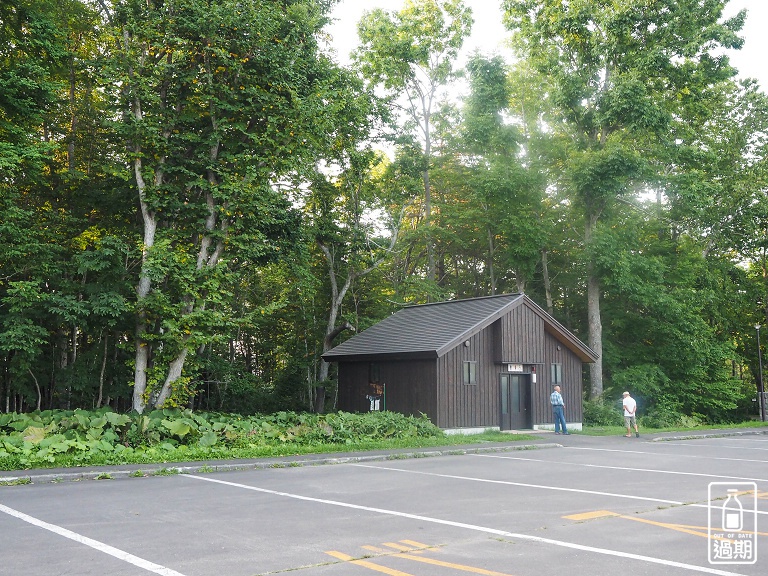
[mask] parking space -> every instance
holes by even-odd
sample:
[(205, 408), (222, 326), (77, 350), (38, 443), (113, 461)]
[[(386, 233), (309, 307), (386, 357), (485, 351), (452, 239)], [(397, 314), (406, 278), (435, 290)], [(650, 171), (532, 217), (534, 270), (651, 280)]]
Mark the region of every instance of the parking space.
[[(0, 574), (17, 576), (41, 574), (207, 576), (250, 576), (285, 573), (317, 576), (479, 574), (505, 576), (542, 576), (568, 574), (611, 575), (620, 572), (648, 575), (705, 574), (765, 575), (768, 562), (768, 435), (754, 434), (679, 440), (599, 438), (574, 435), (558, 440), (562, 447), (375, 461), (357, 461), (325, 466), (280, 467), (255, 470), (0, 487), (0, 538), (3, 553)], [(753, 482), (758, 493), (738, 492), (743, 501), (756, 504), (756, 537), (750, 563), (711, 562), (712, 518), (709, 484), (715, 482), (740, 488)]]

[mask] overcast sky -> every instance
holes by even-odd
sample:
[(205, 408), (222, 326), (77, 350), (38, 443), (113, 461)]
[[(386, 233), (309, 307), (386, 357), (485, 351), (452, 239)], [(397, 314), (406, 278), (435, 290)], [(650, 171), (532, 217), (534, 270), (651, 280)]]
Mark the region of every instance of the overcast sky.
[[(758, 79), (763, 91), (768, 91), (768, 66), (765, 61), (768, 57), (768, 0), (731, 0), (726, 10), (726, 16), (733, 15), (743, 8), (748, 10), (747, 21), (742, 31), (745, 42), (743, 50), (731, 53), (731, 62), (740, 72), (740, 76)], [(364, 11), (379, 8), (387, 10), (400, 10), (404, 4), (404, 0), (341, 0), (332, 14), (337, 20), (328, 30), (333, 38), (333, 44), (341, 61), (346, 63), (350, 51), (356, 47), (358, 40), (356, 32), (356, 26)], [(465, 4), (472, 8), (475, 23), (470, 37), (464, 44), (464, 55), (477, 50), (489, 55), (495, 52), (505, 54), (503, 43), (507, 34), (501, 22), (500, 2), (496, 0), (464, 0)]]

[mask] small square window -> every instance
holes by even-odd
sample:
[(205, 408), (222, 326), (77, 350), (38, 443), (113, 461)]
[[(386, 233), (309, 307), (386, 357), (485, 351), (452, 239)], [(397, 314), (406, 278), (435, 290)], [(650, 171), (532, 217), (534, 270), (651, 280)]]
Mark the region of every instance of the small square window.
[(477, 361), (465, 361), (463, 364), (463, 383), (466, 385), (474, 385), (477, 383), (476, 378), (476, 373)]
[(551, 385), (558, 385), (562, 384), (562, 364), (551, 364)]

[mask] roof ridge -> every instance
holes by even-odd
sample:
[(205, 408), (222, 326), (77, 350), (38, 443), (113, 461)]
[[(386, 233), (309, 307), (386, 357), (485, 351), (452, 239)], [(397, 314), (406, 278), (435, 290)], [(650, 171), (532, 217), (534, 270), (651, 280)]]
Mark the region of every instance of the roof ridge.
[(465, 303), (467, 302), (506, 297), (518, 297), (524, 295), (523, 293), (504, 293), (506, 294), (501, 294), (482, 296), (467, 298), (456, 300), (445, 300), (437, 302), (431, 302), (420, 304), (413, 304), (405, 305), (400, 309), (405, 309), (412, 308), (432, 306), (447, 304)]

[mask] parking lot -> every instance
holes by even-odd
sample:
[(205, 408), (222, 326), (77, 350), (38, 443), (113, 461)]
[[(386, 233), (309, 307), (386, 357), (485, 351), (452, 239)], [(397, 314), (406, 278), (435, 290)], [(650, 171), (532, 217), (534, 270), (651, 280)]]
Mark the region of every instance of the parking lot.
[[(62, 481), (0, 487), (0, 575), (83, 575), (248, 576), (289, 573), (304, 576), (361, 576), (377, 574), (425, 576), (465, 574), (524, 576), (587, 575), (766, 574), (768, 567), (768, 434), (688, 438), (549, 436), (541, 449), (477, 451), (452, 455), (387, 459), (347, 459), (333, 465), (291, 465), (226, 472), (207, 472), (102, 480)], [(744, 522), (727, 537), (718, 536), (725, 489), (738, 490)], [(743, 538), (753, 538), (745, 550)]]

